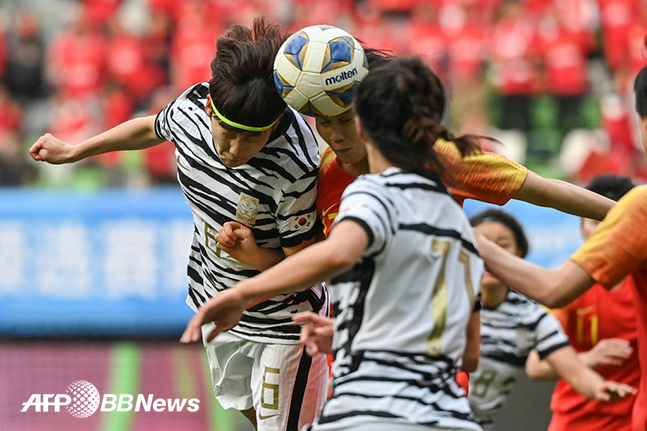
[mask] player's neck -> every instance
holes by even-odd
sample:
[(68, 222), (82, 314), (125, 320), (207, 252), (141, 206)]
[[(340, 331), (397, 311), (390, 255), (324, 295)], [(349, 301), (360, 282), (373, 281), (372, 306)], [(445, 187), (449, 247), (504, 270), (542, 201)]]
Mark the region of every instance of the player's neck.
[(368, 157), (364, 157), (364, 158), (357, 162), (353, 163), (346, 163), (342, 162), (339, 158), (337, 160), (338, 166), (342, 168), (345, 171), (357, 177), (358, 176), (369, 173), (369, 166)]
[(375, 174), (383, 172), (387, 169), (396, 166), (389, 161), (372, 145), (367, 145), (367, 157), (369, 168), (369, 173)]
[(495, 308), (505, 301), (509, 290), (508, 286), (502, 285), (496, 285), (494, 286), (482, 286), (481, 291), (481, 300), (483, 307), (490, 308)]

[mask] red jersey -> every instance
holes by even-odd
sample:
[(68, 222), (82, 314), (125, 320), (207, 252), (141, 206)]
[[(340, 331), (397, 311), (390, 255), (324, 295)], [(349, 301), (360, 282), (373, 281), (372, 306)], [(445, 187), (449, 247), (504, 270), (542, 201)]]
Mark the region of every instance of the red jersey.
[[(618, 289), (607, 292), (602, 286), (596, 285), (575, 301), (564, 308), (556, 310), (555, 314), (562, 324), (572, 346), (578, 352), (590, 351), (599, 340), (610, 338), (621, 338), (629, 341), (634, 350), (630, 357), (620, 366), (603, 366), (596, 370), (604, 379), (624, 383), (637, 388), (640, 381), (640, 365), (638, 355), (638, 343), (633, 288), (633, 279), (627, 278)], [(576, 429), (627, 431), (631, 430), (631, 412), (636, 397), (628, 397), (615, 403), (601, 403), (587, 398), (579, 394), (565, 380), (559, 380), (552, 398), (551, 407), (554, 413), (549, 431), (564, 431)]]
[[(524, 183), (528, 172), (526, 168), (498, 154), (486, 152), (477, 153), (462, 158), (459, 151), (454, 144), (439, 139), (434, 146), (435, 151), (441, 156), (443, 165), (447, 171), (449, 177), (453, 179), (456, 187), (447, 187), (461, 205), (465, 199), (471, 198), (499, 205), (504, 205), (514, 196)], [(346, 187), (354, 180), (355, 176), (342, 169), (338, 163), (337, 158), (330, 148), (326, 148), (322, 155), (318, 183), (317, 209), (324, 226), (324, 232), (327, 236), (338, 212), (342, 194)]]
[(505, 19), (497, 23), (491, 38), (494, 64), (494, 78), (495, 84), (503, 94), (530, 94), (538, 88), (539, 75), (532, 62), (536, 56), (537, 36), (533, 23), (529, 17), (521, 17), (513, 19)]
[[(621, 281), (624, 277), (628, 276), (635, 295), (638, 339), (647, 340), (647, 230), (645, 226), (647, 222), (647, 185), (635, 188), (625, 195), (609, 213), (602, 223), (571, 258), (579, 265), (597, 282), (606, 288), (611, 289)], [(633, 406), (632, 421), (632, 431), (643, 431), (647, 430), (647, 343), (640, 343), (637, 348), (641, 366), (641, 378), (637, 396)]]
[(65, 31), (56, 36), (49, 48), (48, 55), (48, 63), (53, 73), (56, 85), (73, 97), (96, 97), (104, 83), (106, 48), (104, 38), (97, 33), (90, 32), (80, 35), (72, 31)]
[(546, 25), (541, 33), (542, 45), (546, 70), (546, 86), (553, 94), (562, 95), (577, 95), (585, 92), (588, 86), (586, 69), (587, 65), (586, 56), (589, 46), (586, 34), (580, 34), (572, 32), (556, 25)]

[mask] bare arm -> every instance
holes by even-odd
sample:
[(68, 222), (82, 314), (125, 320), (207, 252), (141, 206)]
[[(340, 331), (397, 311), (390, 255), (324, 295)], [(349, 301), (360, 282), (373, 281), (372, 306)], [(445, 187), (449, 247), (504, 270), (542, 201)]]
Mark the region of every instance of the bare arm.
[(545, 360), (555, 371), (559, 376), (570, 384), (577, 392), (590, 399), (604, 402), (613, 400), (613, 396), (617, 395), (622, 397), (636, 392), (632, 388), (626, 385), (608, 381), (604, 381), (601, 376), (580, 362), (574, 350), (569, 346), (553, 351)]
[(72, 163), (88, 157), (113, 151), (144, 149), (165, 142), (155, 134), (155, 116), (148, 116), (127, 121), (107, 131), (75, 145), (68, 144), (58, 139), (49, 133), (42, 136), (33, 144), (29, 151), (33, 159), (39, 161), (45, 161), (52, 164)]
[(555, 270), (549, 270), (530, 263), (508, 252), (475, 232), (479, 245), (479, 252), (486, 264), (486, 268), (500, 280), (513, 289), (551, 308), (563, 307), (588, 290), (596, 281), (581, 267), (571, 260), (566, 261), (562, 266)]
[(480, 311), (474, 311), (472, 314), (468, 323), (467, 330), (467, 340), (465, 352), (463, 356), (463, 361), (461, 371), (469, 373), (476, 371), (479, 362), (480, 352)]
[(532, 350), (529, 355), (525, 366), (528, 377), (534, 380), (554, 380), (559, 379), (559, 375), (557, 373), (552, 367), (549, 362), (542, 360), (536, 350)]
[(529, 170), (526, 179), (522, 186), (514, 196), (514, 199), (521, 200), (538, 206), (551, 207), (563, 212), (578, 216), (592, 219), (600, 221), (604, 219), (609, 210), (615, 205), (615, 202), (603, 196), (567, 182), (553, 179), (547, 179)]
[(260, 299), (302, 290), (318, 282), (328, 279), (353, 267), (369, 244), (368, 234), (358, 223), (351, 221), (341, 221), (335, 228), (328, 239), (316, 244), (285, 260), (253, 278), (240, 282), (234, 287), (221, 292), (202, 306), (187, 327), (181, 341), (185, 343), (194, 342), (200, 340), (200, 327), (207, 322), (216, 322), (216, 329), (206, 338), (209, 342), (219, 333), (233, 328), (239, 321), (243, 311)]
[[(631, 355), (633, 350), (630, 345), (629, 341), (617, 338), (601, 339), (591, 350), (578, 353), (577, 356), (581, 363), (590, 368), (594, 369), (603, 366), (621, 366)], [(542, 361), (536, 351), (533, 350), (530, 355), (526, 363), (526, 373), (530, 378), (538, 380), (554, 380), (560, 378), (559, 374), (551, 367), (549, 362), (545, 360)]]

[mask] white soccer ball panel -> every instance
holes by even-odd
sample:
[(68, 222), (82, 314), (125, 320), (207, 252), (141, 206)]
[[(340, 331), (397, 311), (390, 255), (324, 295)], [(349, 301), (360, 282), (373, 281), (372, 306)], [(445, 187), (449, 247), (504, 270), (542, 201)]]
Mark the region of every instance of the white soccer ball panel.
[(311, 99), (317, 96), (323, 92), (322, 81), (322, 75), (316, 72), (302, 72), (296, 84), (296, 86), (303, 95), (308, 98)]
[(295, 89), (289, 93), (284, 99), (284, 100), (289, 106), (298, 111), (301, 111), (306, 108), (307, 103), (308, 105), (309, 98), (305, 97), (298, 89)]
[(301, 72), (298, 68), (291, 63), (286, 57), (281, 55), (277, 55), (274, 65), (274, 70), (278, 71), (282, 78), (287, 82), (293, 86), (295, 86), (300, 76)]
[(314, 40), (309, 43), (304, 62), (303, 72), (308, 72), (319, 73), (321, 70), (324, 57), (327, 45), (324, 41), (318, 40)]

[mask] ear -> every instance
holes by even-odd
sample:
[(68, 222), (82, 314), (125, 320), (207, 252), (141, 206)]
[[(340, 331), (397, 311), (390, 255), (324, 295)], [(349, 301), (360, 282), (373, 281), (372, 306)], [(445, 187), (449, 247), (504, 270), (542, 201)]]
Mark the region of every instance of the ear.
[(273, 131), (276, 130), (279, 125), (279, 124), (281, 121), (282, 117), (284, 114), (282, 113), (276, 120), (274, 124), (271, 129), (271, 132), (275, 132)]
[(210, 95), (207, 95), (205, 110), (208, 116), (211, 117), (213, 116), (213, 111), (211, 105), (211, 99)]

